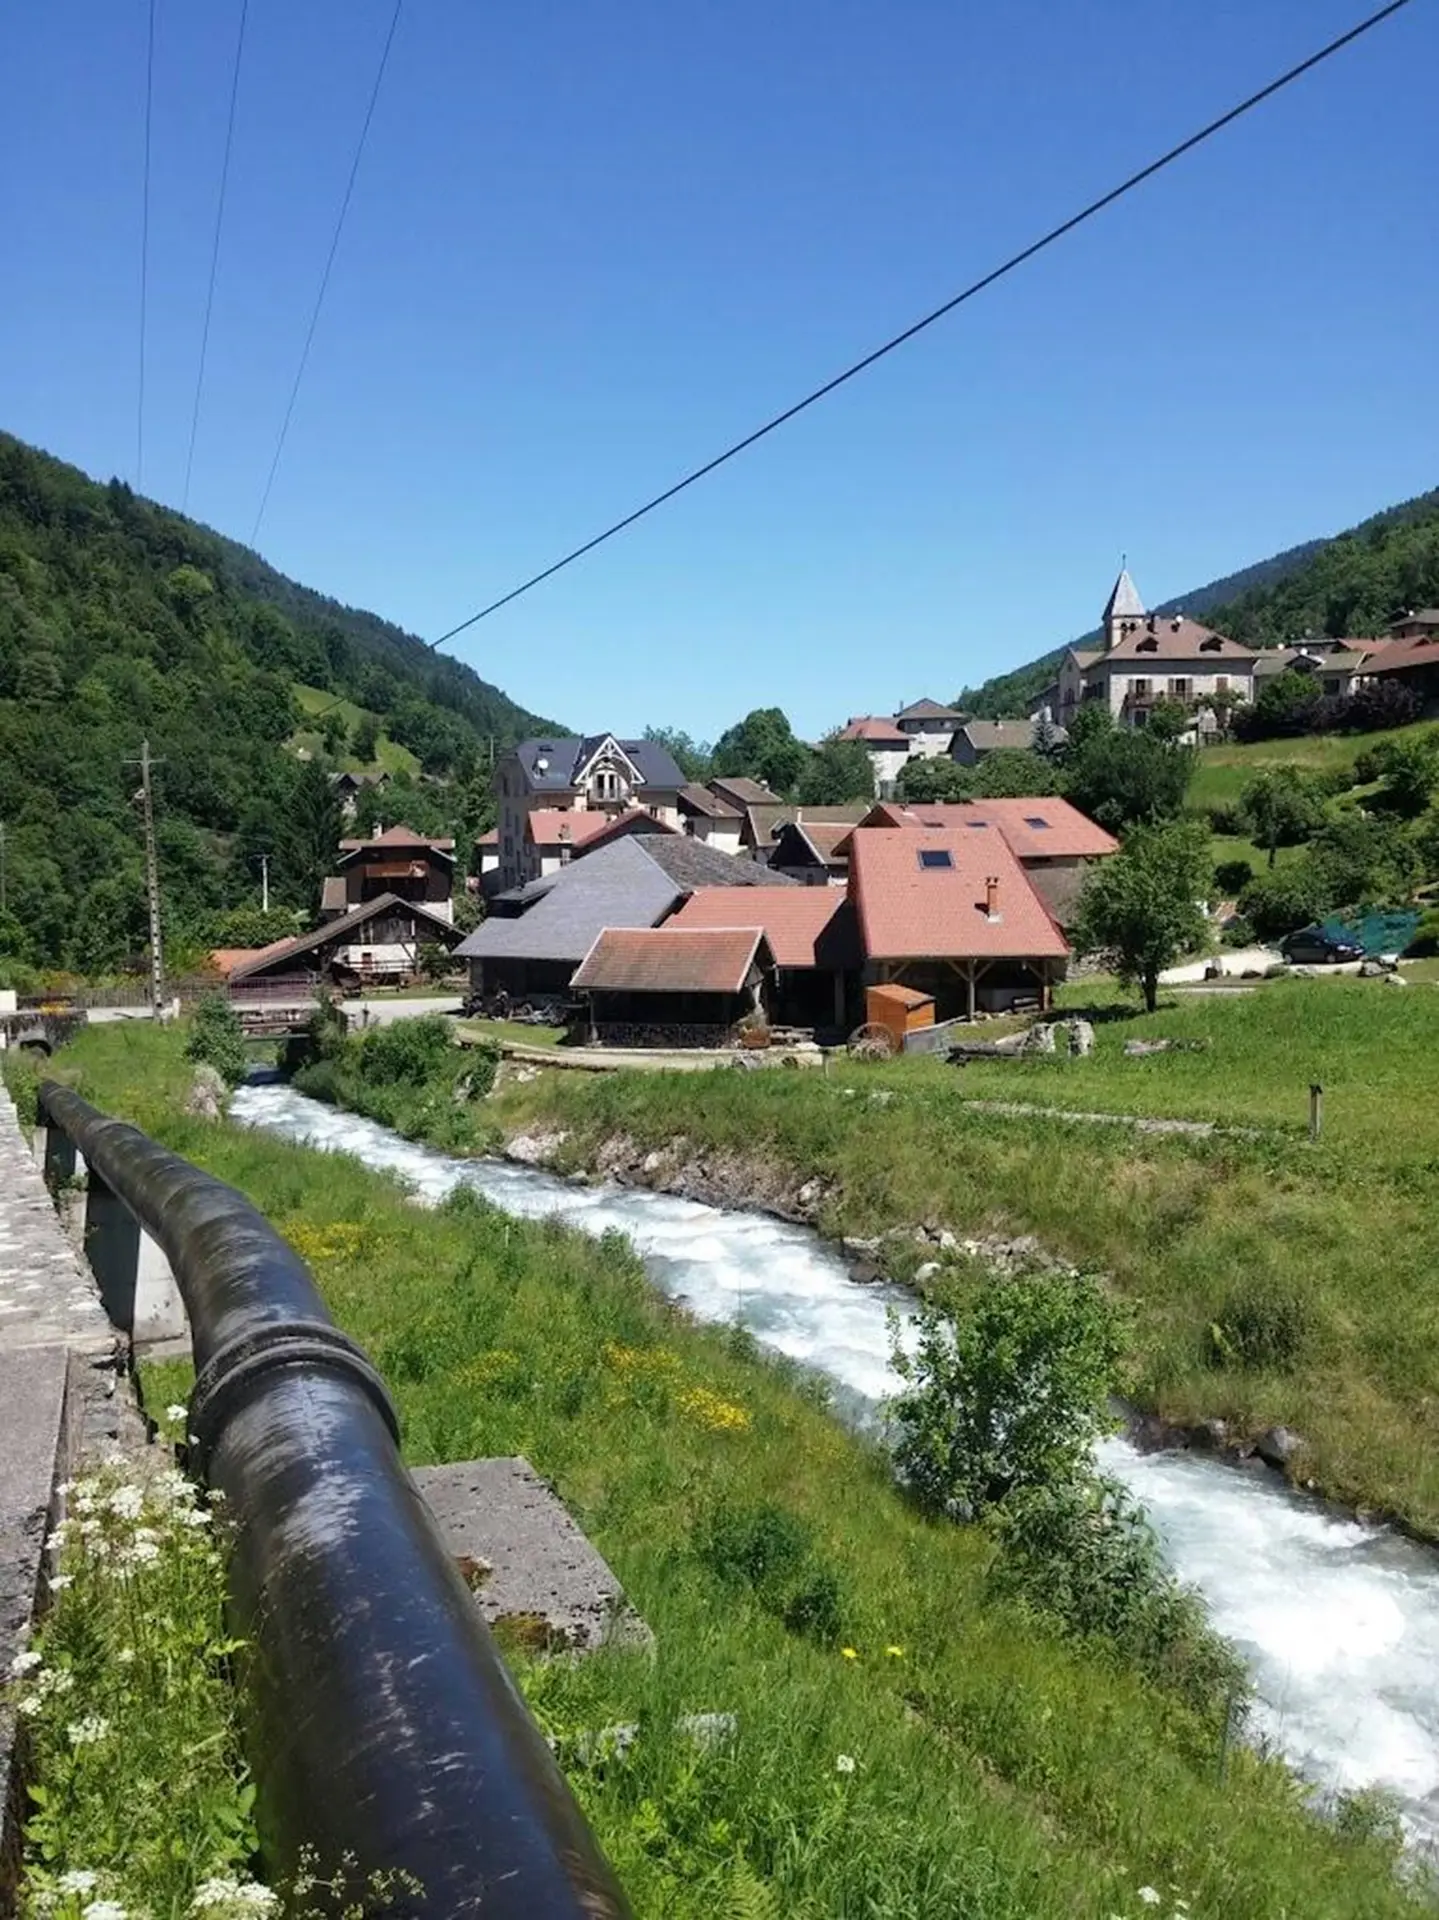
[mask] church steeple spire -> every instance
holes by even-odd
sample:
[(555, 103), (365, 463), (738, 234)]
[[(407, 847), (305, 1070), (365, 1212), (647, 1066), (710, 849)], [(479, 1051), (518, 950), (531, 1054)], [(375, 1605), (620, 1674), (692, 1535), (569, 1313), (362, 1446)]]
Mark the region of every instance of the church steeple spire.
[(1146, 610), (1124, 562), (1106, 603), (1102, 618), (1105, 650), (1110, 650), (1123, 635), (1124, 622), (1144, 619)]

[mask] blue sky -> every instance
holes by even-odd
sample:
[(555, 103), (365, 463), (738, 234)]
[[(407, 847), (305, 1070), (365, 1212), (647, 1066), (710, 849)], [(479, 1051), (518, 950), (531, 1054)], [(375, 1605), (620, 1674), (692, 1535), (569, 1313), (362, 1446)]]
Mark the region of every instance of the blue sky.
[[(482, 7), (470, 0), (407, 0), (302, 394), (258, 546), (295, 578), (432, 636), (674, 479), (1355, 18), (1352, 0), (1009, 0), (1006, 6), (842, 0)], [(1439, 483), (1433, 315), (1439, 311), (1431, 77), (1439, 68), (1439, 6), (1419, 0), (1376, 33), (699, 488), (467, 635), (454, 650), (523, 703), (588, 729), (670, 723), (709, 737), (752, 705), (781, 703), (804, 733), (980, 680), (1093, 625), (1122, 551), (1151, 602)], [(101, 476), (134, 476), (145, 0), (61, 0), (9, 11), (0, 138), (0, 424)], [(191, 512), (248, 540), (392, 0), (252, 0)], [(180, 504), (239, 0), (158, 0), (144, 491)]]

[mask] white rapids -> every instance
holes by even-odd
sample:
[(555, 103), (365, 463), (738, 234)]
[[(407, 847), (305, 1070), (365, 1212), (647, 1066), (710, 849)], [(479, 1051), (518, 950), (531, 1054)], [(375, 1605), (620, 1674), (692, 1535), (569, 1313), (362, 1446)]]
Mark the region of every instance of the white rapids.
[[(1392, 1532), (1343, 1519), (1268, 1476), (1181, 1452), (1143, 1455), (1117, 1437), (1101, 1447), (1101, 1463), (1143, 1501), (1179, 1576), (1203, 1592), (1216, 1627), (1239, 1648), (1251, 1670), (1258, 1702), (1251, 1728), (1328, 1791), (1380, 1786), (1397, 1794), (1412, 1834), (1431, 1843), (1439, 1836), (1439, 1557)], [(744, 1324), (762, 1344), (823, 1374), (835, 1385), (840, 1410), (852, 1417), (868, 1414), (898, 1384), (889, 1364), (889, 1313), (908, 1314), (913, 1302), (897, 1288), (857, 1284), (815, 1234), (756, 1212), (722, 1209), (642, 1189), (574, 1184), (539, 1170), (496, 1160), (463, 1160), (406, 1141), (373, 1121), (307, 1098), (282, 1085), (251, 1085), (235, 1093), (233, 1118), (319, 1149), (344, 1152), (403, 1179), (419, 1198), (432, 1204), (465, 1183), (505, 1213), (528, 1219), (556, 1215), (590, 1235), (616, 1229), (629, 1236), (656, 1285), (703, 1321)]]

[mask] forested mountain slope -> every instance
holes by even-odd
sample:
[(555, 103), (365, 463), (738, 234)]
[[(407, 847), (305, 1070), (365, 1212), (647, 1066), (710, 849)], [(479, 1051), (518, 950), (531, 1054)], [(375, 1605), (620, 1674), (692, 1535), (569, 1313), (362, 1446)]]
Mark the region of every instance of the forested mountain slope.
[[(1287, 644), (1308, 632), (1338, 636), (1379, 634), (1400, 609), (1439, 602), (1439, 493), (1439, 488), (1379, 513), (1339, 536), (1307, 542), (1164, 602), (1155, 612), (1183, 611), (1254, 647)], [(1062, 646), (1037, 660), (959, 694), (957, 705), (984, 718), (1020, 713), (1052, 677), (1063, 652)], [(1098, 628), (1067, 644), (1082, 647), (1098, 644)]]
[(157, 821), (168, 932), (203, 943), (222, 910), (257, 900), (257, 854), (270, 853), (275, 898), (312, 909), (318, 875), (332, 854), (336, 820), (323, 765), (296, 757), (290, 739), (306, 721), (292, 692), (299, 683), (353, 703), (329, 717), (329, 751), (351, 758), (360, 707), (435, 780), (415, 797), (459, 824), (480, 810), (491, 752), (549, 722), (526, 712), (468, 669), (373, 615), (344, 607), (288, 580), (247, 550), (111, 481), (108, 485), (0, 433), (0, 818), (5, 830), (0, 956), (94, 971), (120, 964), (144, 942), (145, 908), (134, 760), (145, 735), (157, 759)]

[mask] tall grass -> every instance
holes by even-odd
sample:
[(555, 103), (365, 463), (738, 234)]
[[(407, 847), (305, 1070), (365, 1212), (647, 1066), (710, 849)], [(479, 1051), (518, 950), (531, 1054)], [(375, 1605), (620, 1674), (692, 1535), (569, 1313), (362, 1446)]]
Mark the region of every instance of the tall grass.
[[(991, 1551), (979, 1533), (925, 1520), (895, 1492), (884, 1460), (832, 1421), (811, 1383), (759, 1357), (748, 1339), (693, 1325), (651, 1291), (627, 1242), (505, 1220), (471, 1196), (422, 1215), (391, 1182), (354, 1164), (179, 1114), (178, 1042), (168, 1034), (94, 1031), (73, 1052), (88, 1094), (244, 1189), (310, 1259), (335, 1315), (370, 1348), (398, 1401), (412, 1462), (522, 1452), (549, 1478), (615, 1568), (657, 1636), (657, 1652), (518, 1668), (640, 1916), (678, 1920), (759, 1914), (885, 1920), (1093, 1920), (1151, 1912), (1143, 1887), (1203, 1920), (1275, 1920), (1292, 1915), (1387, 1916), (1423, 1910), (1422, 1894), (1392, 1879), (1389, 1854), (1357, 1820), (1343, 1833), (1307, 1816), (1304, 1793), (1281, 1767), (1248, 1750), (1233, 1753), (1221, 1780), (1222, 1727), (1095, 1644), (1068, 1642), (990, 1587)], [(778, 1140), (777, 1114), (806, 1115), (828, 1157), (843, 1158), (852, 1121), (793, 1076), (714, 1076), (684, 1091), (722, 1134)], [(658, 1114), (670, 1091), (646, 1077), (660, 1099), (606, 1087), (597, 1096), (609, 1115)], [(930, 1147), (929, 1172), (971, 1144), (963, 1130)], [(831, 1609), (793, 1603), (825, 1574)]]
[[(832, 1233), (864, 1234), (917, 1221), (967, 1232), (1032, 1233), (1081, 1267), (1107, 1272), (1135, 1309), (1131, 1391), (1140, 1402), (1182, 1422), (1217, 1414), (1243, 1434), (1286, 1423), (1310, 1442), (1303, 1469), (1339, 1499), (1396, 1514), (1439, 1536), (1439, 1321), (1432, 1278), (1439, 1269), (1439, 1219), (1430, 1199), (1439, 1155), (1439, 1116), (1422, 1088), (1439, 1043), (1439, 997), (1426, 987), (1396, 993), (1369, 982), (1294, 982), (1251, 996), (1203, 999), (1098, 1025), (1098, 1051), (1088, 1059), (1045, 1058), (953, 1068), (919, 1060), (820, 1074), (546, 1076), (493, 1102), (510, 1127), (537, 1121), (567, 1129), (576, 1166), (615, 1132), (660, 1149), (680, 1138), (764, 1170), (823, 1175), (836, 1191), (823, 1224)], [(1257, 1137), (1168, 1138), (1116, 1127), (986, 1112), (981, 1099), (1132, 1113), (1186, 1114), (1259, 1129)], [(1282, 1352), (1215, 1335), (1260, 1302), (1284, 1305), (1290, 1323)], [(1127, 1059), (1121, 1041), (1134, 1033), (1208, 1040), (1207, 1050)], [(1325, 1136), (1316, 1147), (1306, 1139), (1309, 1081), (1326, 1083)]]

